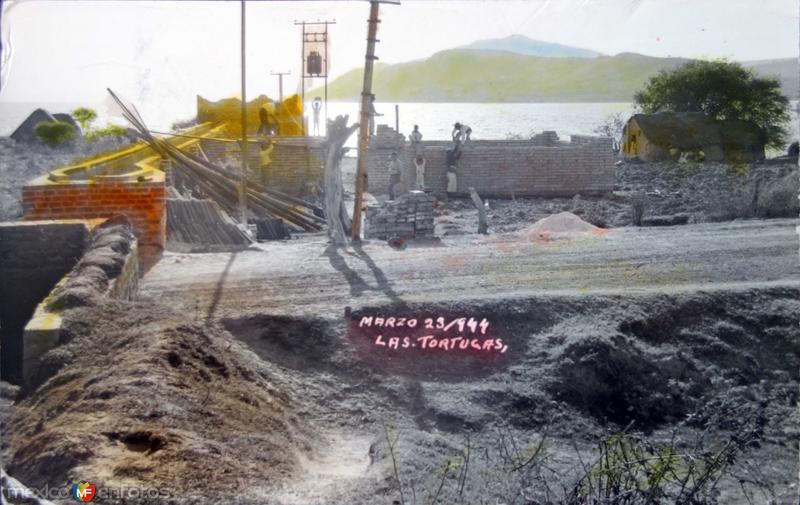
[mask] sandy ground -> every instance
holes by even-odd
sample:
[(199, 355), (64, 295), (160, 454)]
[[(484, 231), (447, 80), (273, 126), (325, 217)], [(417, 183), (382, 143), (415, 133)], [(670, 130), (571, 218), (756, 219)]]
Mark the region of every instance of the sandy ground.
[(743, 284), (795, 283), (799, 281), (797, 220), (777, 219), (652, 228), (626, 228), (548, 241), (526, 233), (451, 237), (429, 244), (410, 244), (405, 250), (394, 250), (382, 242), (365, 242), (362, 247), (342, 250), (327, 247), (327, 239), (321, 235), (259, 245), (259, 250), (222, 254), (190, 255), (168, 253), (143, 280), (142, 295), (165, 300), (200, 319), (255, 312), (291, 315), (341, 315), (345, 308), (388, 303), (426, 303), (547, 293), (585, 294), (610, 291), (628, 293)]
[[(625, 228), (585, 235), (548, 239), (523, 232), (485, 236), (457, 236), (396, 251), (380, 241), (340, 250), (328, 248), (323, 236), (310, 236), (234, 254), (169, 254), (144, 278), (142, 297), (167, 302), (197, 322), (218, 321), (239, 341), (258, 355), (288, 395), (305, 400), (297, 412), (322, 440), (296, 462), (301, 470), (283, 481), (272, 495), (276, 503), (394, 502), (399, 496), (386, 437), (398, 437), (399, 474), (407, 492), (419, 493), (421, 502), (432, 499), (438, 482), (446, 482), (444, 503), (511, 500), (520, 493), (541, 497), (543, 487), (573, 478), (583, 459), (591, 460), (597, 439), (629, 423), (648, 433), (651, 441), (667, 441), (675, 433), (683, 449), (705, 435), (715, 449), (757, 411), (767, 422), (765, 441), (751, 447), (731, 478), (720, 482), (721, 503), (743, 503), (768, 499), (789, 504), (796, 498), (797, 447), (790, 440), (798, 434), (796, 363), (800, 363), (800, 329), (796, 324), (800, 283), (796, 221), (777, 219), (652, 228)], [(351, 307), (356, 321), (361, 315), (488, 315), (512, 351), (490, 359), (386, 350), (372, 345), (371, 336), (353, 330), (345, 308)], [(517, 459), (547, 434), (549, 475), (523, 477), (499, 471), (515, 460), (503, 446), (519, 444)], [(484, 458), (474, 461), (465, 499), (454, 477), (438, 481), (447, 459), (463, 453), (467, 437)], [(735, 479), (762, 483), (745, 495)]]

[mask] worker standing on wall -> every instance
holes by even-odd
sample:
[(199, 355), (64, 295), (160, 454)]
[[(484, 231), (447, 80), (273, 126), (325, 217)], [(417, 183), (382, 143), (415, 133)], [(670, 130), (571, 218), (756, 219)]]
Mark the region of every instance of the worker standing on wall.
[(457, 169), (461, 154), (460, 144), (457, 142), (453, 149), (446, 151), (447, 165), (447, 193), (449, 194), (457, 192)]
[(389, 180), (388, 187), (389, 200), (394, 200), (396, 195), (395, 190), (396, 185), (401, 181), (401, 164), (398, 158), (397, 152), (393, 151), (390, 156), (388, 167)]
[(313, 125), (314, 135), (319, 135), (320, 125), (320, 113), (322, 102), (320, 97), (315, 97), (312, 104), (313, 116)]
[(417, 155), (414, 160), (416, 181), (416, 189), (421, 191), (424, 190), (424, 180), (426, 160), (422, 155)]
[(412, 133), (409, 136), (410, 143), (415, 156), (418, 157), (422, 156), (422, 146), (421, 141), (423, 137), (419, 129), (418, 125), (414, 125)]
[(376, 98), (374, 94), (371, 94), (370, 97), (368, 113), (369, 111), (369, 128), (370, 136), (375, 136), (375, 121), (374, 117), (381, 116), (384, 114), (377, 113), (374, 103)]
[(452, 134), (451, 133), (454, 143), (467, 145), (470, 141), (470, 137), (473, 130), (469, 126), (456, 121)]
[(267, 185), (269, 178), (269, 168), (272, 162), (271, 155), (274, 149), (274, 144), (273, 139), (269, 138), (262, 142), (260, 146), (259, 160), (260, 162), (259, 178), (262, 185)]
[(259, 127), (257, 133), (260, 136), (264, 135), (269, 136), (277, 134), (277, 128), (278, 124), (275, 115), (275, 105), (267, 103), (259, 109)]

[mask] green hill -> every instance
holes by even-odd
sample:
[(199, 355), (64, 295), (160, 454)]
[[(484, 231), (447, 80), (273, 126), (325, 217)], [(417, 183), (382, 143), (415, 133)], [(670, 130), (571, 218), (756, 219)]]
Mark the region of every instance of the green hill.
[[(379, 101), (414, 102), (582, 102), (631, 101), (635, 92), (639, 90), (649, 77), (666, 68), (673, 68), (689, 60), (678, 58), (660, 58), (631, 53), (591, 58), (558, 58), (523, 55), (509, 52), (462, 49), (453, 49), (437, 53), (426, 59), (396, 64), (378, 64), (375, 69), (373, 89)], [(354, 69), (329, 82), (328, 95), (331, 100), (358, 101), (363, 78), (363, 69)], [(318, 89), (306, 94), (317, 95), (322, 91)]]

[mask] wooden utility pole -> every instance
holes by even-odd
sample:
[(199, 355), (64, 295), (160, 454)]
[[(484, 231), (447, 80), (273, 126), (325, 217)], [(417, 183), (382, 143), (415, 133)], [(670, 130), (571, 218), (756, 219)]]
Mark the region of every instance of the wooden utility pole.
[(279, 101), (282, 102), (283, 100), (283, 76), (285, 75), (289, 75), (292, 73), (289, 71), (285, 72), (271, 72), (270, 75), (278, 76), (279, 80)]
[(247, 104), (246, 97), (246, 4), (245, 0), (240, 0), (241, 12), (241, 125), (242, 129), (241, 148), (241, 160), (239, 192), (240, 222), (244, 230), (247, 231), (247, 211), (246, 188), (247, 166), (247, 123), (246, 108)]
[(360, 123), (358, 145), (358, 154), (353, 221), (351, 229), (351, 240), (360, 241), (362, 215), (363, 195), (367, 188), (366, 159), (366, 152), (369, 140), (370, 100), (372, 93), (372, 82), (374, 61), (378, 59), (375, 55), (375, 45), (378, 41), (376, 37), (379, 20), (379, 4), (383, 3), (400, 4), (396, 1), (382, 0), (370, 0), (370, 16), (368, 22), (367, 49), (365, 60), (365, 64), (360, 115)]

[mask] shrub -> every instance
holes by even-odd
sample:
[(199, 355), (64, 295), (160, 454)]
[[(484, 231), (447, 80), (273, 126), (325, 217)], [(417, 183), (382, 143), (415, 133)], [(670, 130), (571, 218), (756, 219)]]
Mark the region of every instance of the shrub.
[(613, 148), (615, 152), (619, 152), (620, 148), (619, 140), (621, 139), (625, 125), (625, 121), (623, 118), (621, 113), (616, 113), (607, 116), (600, 125), (597, 126), (593, 131), (595, 134), (612, 138), (613, 142)]
[(92, 109), (85, 107), (79, 107), (72, 111), (71, 114), (75, 120), (79, 123), (84, 131), (88, 129), (93, 121), (97, 118), (97, 113)]
[(88, 131), (85, 136), (87, 140), (92, 142), (104, 137), (109, 137), (122, 138), (127, 133), (127, 129), (118, 125), (110, 124), (103, 128), (98, 128)]
[(75, 138), (77, 134), (76, 130), (70, 123), (59, 121), (45, 121), (37, 124), (34, 130), (35, 136), (51, 147), (57, 147)]

